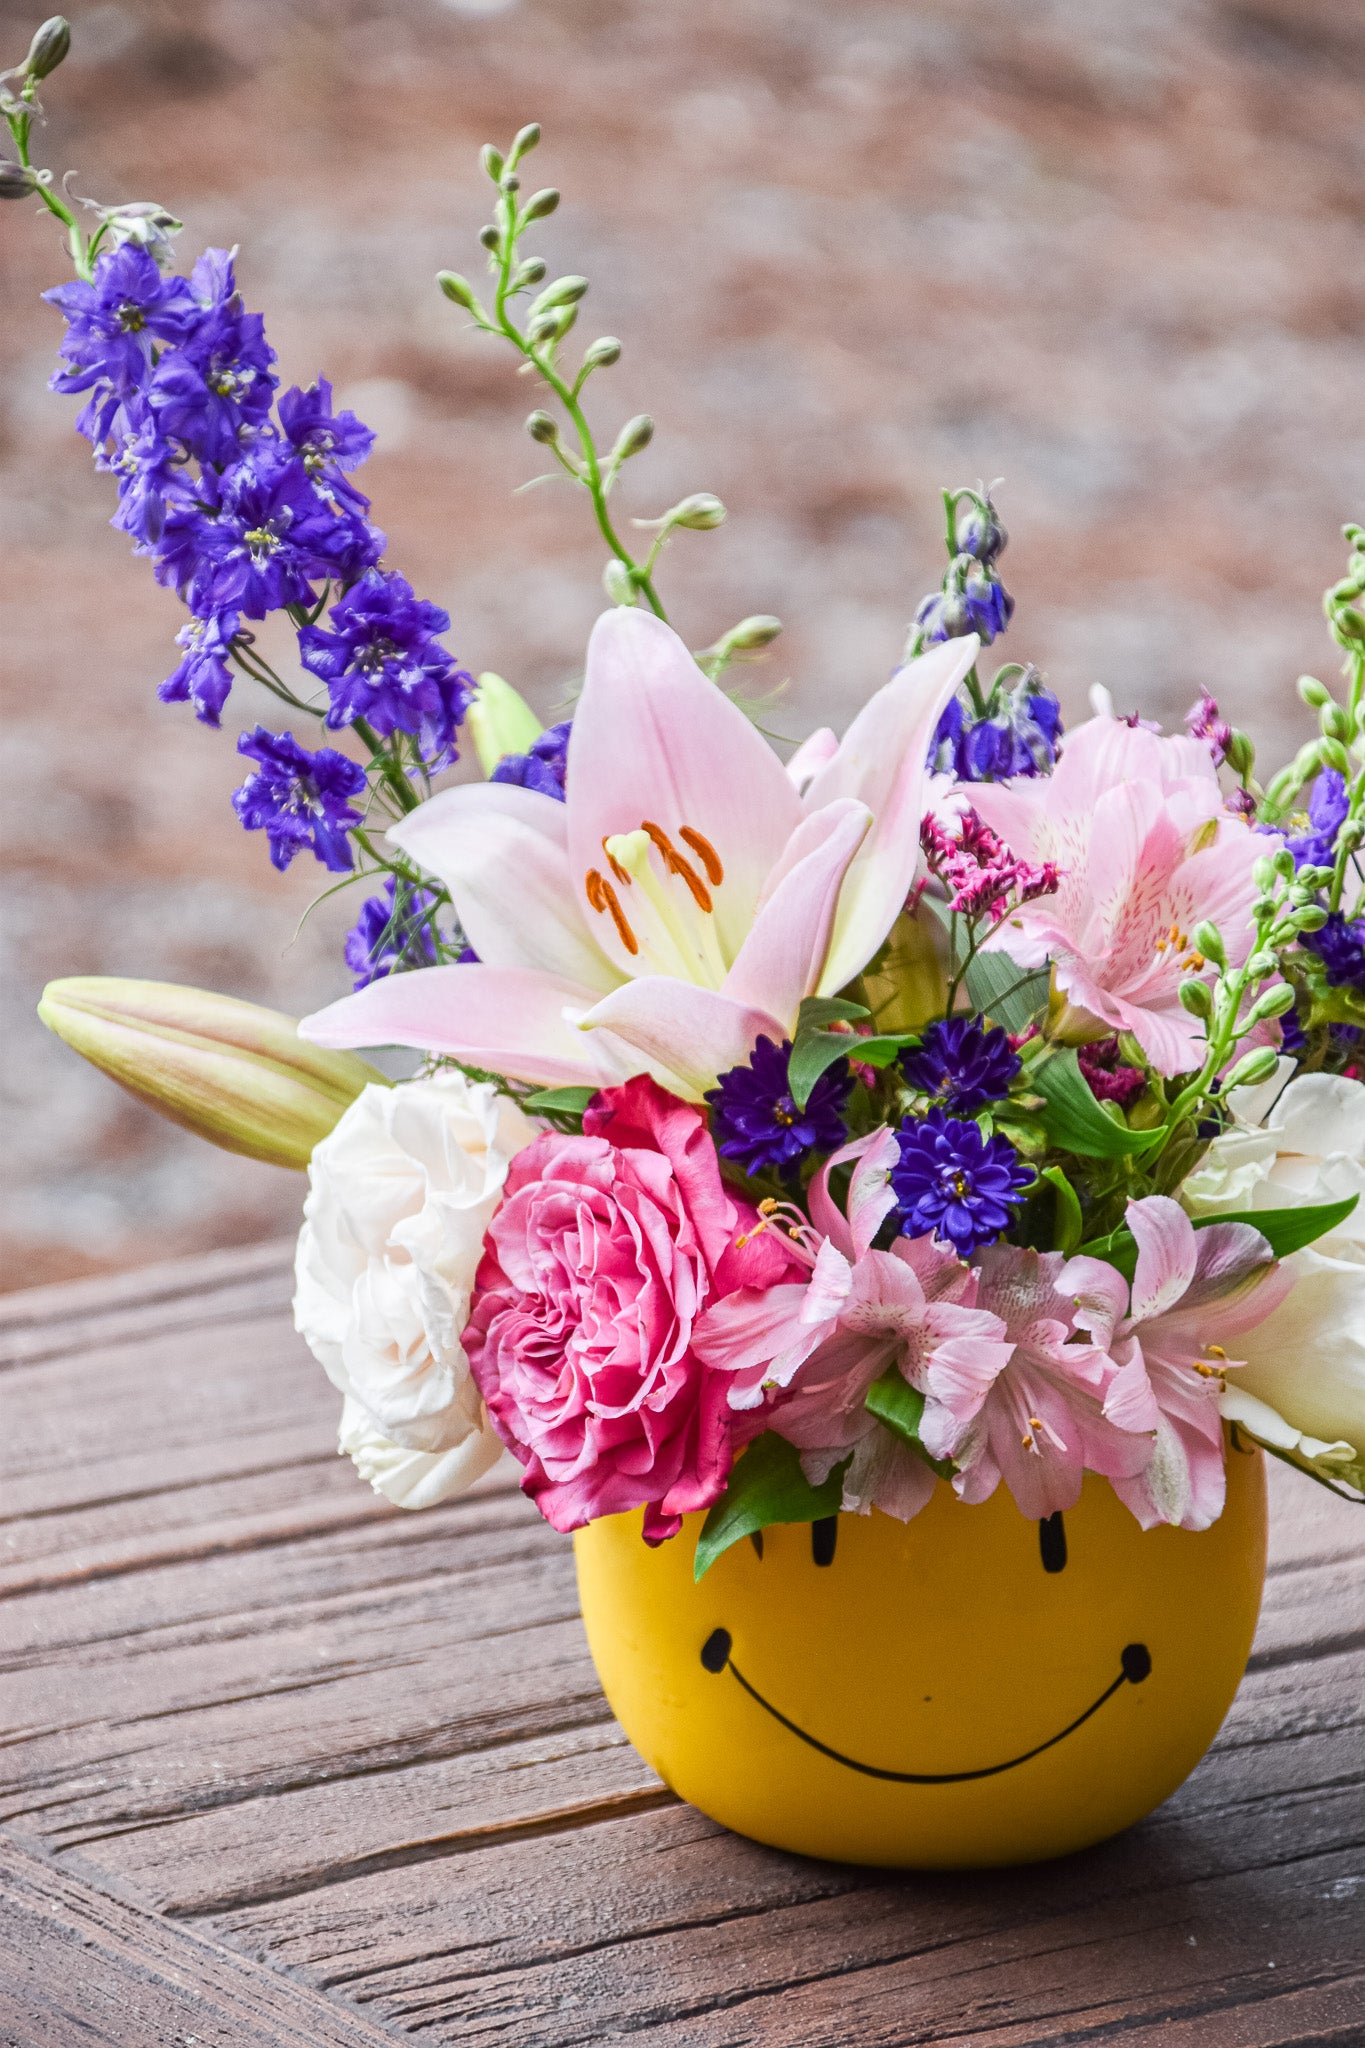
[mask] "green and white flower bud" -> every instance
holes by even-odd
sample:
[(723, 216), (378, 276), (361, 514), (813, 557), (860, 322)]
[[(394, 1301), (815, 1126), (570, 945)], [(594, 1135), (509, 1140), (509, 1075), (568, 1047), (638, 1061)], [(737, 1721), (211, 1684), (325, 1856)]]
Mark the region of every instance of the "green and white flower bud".
[(553, 188), (545, 188), (534, 193), (526, 203), (521, 216), (523, 223), (528, 223), (548, 216), (556, 210), (560, 202), (560, 192)]
[(767, 646), (778, 637), (783, 629), (781, 620), (773, 615), (751, 615), (740, 622), (724, 636), (724, 644), (729, 649), (742, 652), (757, 651)]
[(506, 755), (526, 753), (543, 729), (535, 714), (518, 691), (494, 672), (484, 672), (478, 677), (477, 691), (466, 713), (466, 722), (485, 776), (491, 776), (493, 770)]
[(1272, 859), (1266, 855), (1261, 855), (1254, 861), (1252, 871), (1253, 882), (1259, 895), (1265, 896), (1273, 890), (1276, 878), (1276, 870)]
[(59, 15), (50, 18), (42, 24), (34, 34), (23, 70), (28, 77), (38, 80), (46, 78), (65, 60), (70, 48), (70, 26), (65, 18)]
[(521, 128), (514, 139), (509, 159), (515, 163), (528, 154), (537, 146), (541, 138), (541, 126), (537, 123), (530, 123)]
[(480, 153), (480, 163), (487, 176), (496, 184), (501, 178), (504, 168), (504, 160), (501, 152), (492, 143), (487, 143), (482, 146)]
[(1278, 959), (1273, 951), (1266, 949), (1253, 952), (1246, 964), (1246, 971), (1249, 981), (1264, 980), (1278, 969)]
[(533, 440), (544, 445), (552, 445), (557, 441), (559, 432), (557, 423), (549, 413), (542, 409), (537, 409), (530, 414), (525, 423), (526, 430)]
[(1292, 854), (1287, 847), (1280, 847), (1272, 857), (1272, 864), (1276, 874), (1282, 879), (1292, 881), (1296, 872), (1295, 862)]
[(548, 309), (531, 318), (526, 329), (526, 338), (534, 347), (561, 341), (575, 323), (577, 316), (577, 305), (571, 304)]
[(725, 505), (713, 493), (699, 492), (686, 497), (665, 516), (664, 524), (694, 530), (712, 530), (724, 522), (727, 516)]
[(491, 223), (484, 226), (480, 231), (478, 239), (481, 245), (491, 253), (496, 253), (500, 250), (502, 238), (500, 228), (496, 225)]
[(1225, 1078), (1223, 1085), (1223, 1091), (1225, 1095), (1234, 1087), (1255, 1085), (1270, 1078), (1276, 1072), (1278, 1055), (1274, 1047), (1264, 1045), (1244, 1055)]
[(0, 159), (0, 200), (9, 199), (23, 200), (29, 197), (38, 189), (39, 179), (34, 171), (10, 160)]
[(1220, 968), (1226, 967), (1227, 961), (1226, 950), (1218, 927), (1209, 920), (1203, 920), (1196, 926), (1192, 936), (1194, 946), (1205, 959)]
[(1247, 1022), (1254, 1025), (1263, 1021), (1281, 1016), (1293, 1008), (1296, 999), (1293, 987), (1287, 983), (1281, 983), (1267, 991), (1258, 998), (1248, 1015)]
[(614, 556), (608, 562), (603, 572), (602, 579), (603, 588), (610, 602), (618, 606), (633, 606), (637, 601), (637, 587), (635, 581), (626, 565)]
[(589, 289), (589, 280), (583, 276), (567, 275), (554, 281), (537, 296), (530, 309), (532, 318), (542, 311), (580, 301)]
[[(1335, 770), (1344, 776), (1350, 774), (1351, 770), (1350, 758), (1346, 748), (1338, 738), (1324, 737), (1319, 744), (1320, 757), (1324, 765)], [(1361, 624), (1365, 628), (1365, 619)]]
[(316, 1047), (299, 1038), (295, 1020), (270, 1009), (203, 990), (158, 982), (106, 977), (74, 977), (50, 982), (38, 1007), (40, 1019), (65, 1042), (131, 1094), (171, 1120), (227, 1150), (280, 1166), (304, 1169), (314, 1149), (368, 1084), (387, 1085), (384, 1076), (355, 1055)]
[(648, 415), (633, 416), (622, 428), (611, 451), (611, 460), (613, 464), (621, 462), (642, 451), (654, 437), (654, 422)]
[(1255, 747), (1249, 735), (1240, 729), (1233, 728), (1225, 750), (1225, 757), (1233, 772), (1240, 777), (1250, 776), (1255, 764)]
[(1319, 713), (1320, 729), (1325, 736), (1339, 742), (1346, 742), (1352, 736), (1352, 724), (1349, 716), (1342, 706), (1330, 701), (1322, 706)]
[(540, 282), (545, 277), (547, 265), (542, 258), (528, 258), (518, 265), (510, 281), (510, 288), (514, 291), (519, 291)]
[(1181, 1005), (1191, 1015), (1202, 1018), (1211, 1017), (1213, 1009), (1212, 993), (1206, 983), (1198, 979), (1190, 979), (1180, 983), (1178, 993)]
[(1299, 677), (1296, 686), (1297, 691), (1302, 701), (1311, 708), (1318, 709), (1333, 701), (1331, 693), (1317, 678), (1305, 674)]
[(1294, 921), (1299, 932), (1313, 932), (1322, 929), (1325, 925), (1329, 914), (1325, 906), (1318, 904), (1308, 904), (1295, 914)]
[(452, 271), (442, 271), (437, 274), (438, 286), (448, 300), (472, 312), (478, 310), (478, 299), (471, 284), (461, 275)]
[(619, 360), (622, 350), (622, 345), (616, 337), (604, 336), (592, 343), (584, 355), (583, 364), (585, 370), (614, 365)]

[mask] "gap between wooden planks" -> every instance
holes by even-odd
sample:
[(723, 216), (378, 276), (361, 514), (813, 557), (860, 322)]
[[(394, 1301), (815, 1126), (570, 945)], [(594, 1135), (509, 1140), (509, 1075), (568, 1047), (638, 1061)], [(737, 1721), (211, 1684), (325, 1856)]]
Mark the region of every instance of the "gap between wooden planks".
[(498, 1472), (467, 1500), (421, 1517), (387, 1509), (333, 1452), (336, 1397), (289, 1327), (287, 1247), (260, 1248), (0, 1300), (0, 1820), (8, 1836), (0, 1896), (17, 1963), (0, 1966), (0, 2012), (16, 2043), (173, 2041), (188, 1999), (203, 2042), (420, 2040), (552, 2048), (621, 2040), (643, 2048), (847, 2048), (1121, 2040), (1131, 2048), (1269, 2048), (1365, 2042), (1365, 1742), (1364, 1516), (1277, 1472), (1273, 1571), (1251, 1674), (1214, 1752), (1179, 1795), (1139, 1830), (1088, 1855), (1026, 1873), (907, 1878), (800, 1861), (736, 1840), (677, 1803), (624, 1743), (599, 1694), (577, 1621), (571, 1554)]

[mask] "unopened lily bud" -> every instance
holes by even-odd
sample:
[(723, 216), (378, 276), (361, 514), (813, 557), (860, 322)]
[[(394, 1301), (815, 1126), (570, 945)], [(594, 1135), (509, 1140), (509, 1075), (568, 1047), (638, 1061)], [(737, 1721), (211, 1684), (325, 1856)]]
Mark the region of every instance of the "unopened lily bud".
[(1332, 701), (1331, 693), (1317, 678), (1307, 675), (1300, 675), (1296, 685), (1297, 692), (1304, 703), (1311, 708), (1318, 708)]
[(583, 276), (567, 275), (554, 281), (538, 295), (530, 310), (533, 316), (541, 311), (580, 301), (589, 289), (589, 280)]
[(130, 1093), (176, 1123), (226, 1149), (272, 1164), (303, 1169), (316, 1146), (367, 1084), (387, 1085), (383, 1075), (353, 1054), (326, 1050), (299, 1039), (295, 1020), (270, 1009), (203, 990), (158, 982), (105, 977), (72, 977), (48, 984), (38, 1008), (42, 1021), (75, 1050)]
[(0, 199), (25, 199), (38, 189), (38, 179), (35, 172), (9, 160), (0, 159)]
[(1252, 1086), (1270, 1078), (1276, 1072), (1277, 1056), (1275, 1047), (1264, 1046), (1254, 1050), (1243, 1056), (1226, 1077), (1223, 1085), (1225, 1093), (1235, 1087)]
[(603, 588), (609, 600), (617, 606), (633, 606), (637, 600), (637, 586), (626, 565), (614, 556), (608, 562), (603, 572), (602, 579)]
[(654, 422), (648, 415), (637, 415), (628, 420), (619, 433), (611, 453), (612, 462), (617, 463), (628, 459), (643, 450), (653, 438)]
[(1253, 1005), (1247, 1020), (1250, 1025), (1282, 1016), (1293, 1007), (1296, 999), (1293, 987), (1287, 983), (1281, 983), (1262, 994)]
[(560, 201), (560, 192), (553, 188), (545, 188), (534, 193), (527, 202), (522, 215), (523, 221), (527, 223), (549, 216), (557, 209)]
[(533, 440), (544, 445), (552, 445), (557, 441), (559, 431), (557, 423), (551, 415), (542, 409), (537, 409), (530, 414), (525, 423), (526, 430)]
[(1192, 936), (1194, 946), (1203, 957), (1220, 968), (1226, 966), (1226, 952), (1219, 928), (1212, 921), (1204, 920), (1196, 926)]
[(500, 761), (509, 755), (526, 753), (542, 731), (541, 724), (521, 694), (495, 672), (484, 672), (478, 678), (477, 691), (467, 710), (466, 719), (485, 776), (490, 776)]
[(473, 287), (463, 276), (452, 271), (441, 271), (436, 275), (439, 287), (446, 298), (470, 311), (477, 311), (478, 302)]
[(65, 60), (70, 48), (70, 25), (63, 16), (54, 16), (45, 21), (34, 34), (23, 70), (27, 76), (37, 80), (45, 79)]
[(482, 146), (480, 153), (481, 167), (493, 182), (498, 182), (502, 176), (505, 162), (500, 151), (493, 144), (489, 143)]
[(518, 161), (533, 150), (541, 140), (541, 126), (537, 123), (530, 123), (521, 128), (514, 139), (511, 151), (511, 161)]
[(1185, 980), (1179, 985), (1178, 994), (1181, 1005), (1189, 1014), (1202, 1018), (1211, 1017), (1213, 1006), (1212, 995), (1206, 983), (1197, 979)]
[(1249, 735), (1242, 730), (1234, 728), (1230, 733), (1225, 750), (1225, 759), (1234, 773), (1240, 777), (1245, 777), (1251, 773), (1255, 763), (1255, 749)]
[[(1325, 737), (1319, 743), (1320, 757), (1325, 766), (1335, 770), (1344, 776), (1351, 772), (1350, 758), (1346, 748), (1339, 738)], [(1365, 627), (1365, 619), (1361, 623)]]
[(589, 369), (613, 365), (619, 360), (622, 350), (622, 345), (616, 337), (607, 336), (600, 338), (590, 345), (583, 358), (584, 368)]
[(725, 505), (713, 494), (703, 492), (693, 494), (683, 500), (666, 515), (666, 524), (693, 530), (711, 530), (723, 523), (727, 516)]

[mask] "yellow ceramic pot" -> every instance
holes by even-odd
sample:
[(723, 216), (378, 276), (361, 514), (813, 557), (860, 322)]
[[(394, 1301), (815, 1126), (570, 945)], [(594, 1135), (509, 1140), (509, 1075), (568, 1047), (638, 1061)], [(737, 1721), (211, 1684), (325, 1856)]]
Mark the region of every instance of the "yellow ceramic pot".
[(1088, 1475), (1076, 1510), (1042, 1525), (1024, 1519), (1002, 1487), (988, 1503), (965, 1508), (944, 1485), (908, 1526), (878, 1513), (775, 1528), (734, 1546), (694, 1585), (693, 1554), (700, 1515), (657, 1550), (642, 1543), (638, 1514), (600, 1520), (576, 1535), (579, 1586), (589, 1642), (609, 1702), (637, 1750), (681, 1797), (735, 1831), (781, 1848), (844, 1861), (908, 1867), (988, 1866), (1050, 1858), (1103, 1840), (1150, 1812), (1186, 1778), (1216, 1735), (1246, 1666), (1259, 1608), (1265, 1565), (1266, 1511), (1262, 1454), (1230, 1450), (1226, 1512), (1209, 1531), (1141, 1530), (1106, 1482)]

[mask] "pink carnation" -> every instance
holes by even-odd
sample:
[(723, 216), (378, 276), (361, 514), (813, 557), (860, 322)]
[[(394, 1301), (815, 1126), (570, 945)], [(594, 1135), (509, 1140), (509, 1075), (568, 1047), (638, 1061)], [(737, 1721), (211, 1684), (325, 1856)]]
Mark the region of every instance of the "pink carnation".
[(524, 1466), (523, 1488), (554, 1527), (567, 1532), (599, 1517), (645, 1507), (645, 1539), (655, 1543), (677, 1532), (683, 1514), (711, 1505), (725, 1487), (734, 1451), (728, 1370), (702, 1361), (693, 1346), (694, 1326), (708, 1304), (740, 1287), (766, 1287), (787, 1276), (790, 1260), (780, 1235), (755, 1229), (757, 1213), (726, 1193), (703, 1116), (644, 1076), (600, 1094), (585, 1116), (582, 1137), (545, 1133), (517, 1156), (508, 1177), (504, 1201), (488, 1232), (464, 1344), (495, 1430)]

